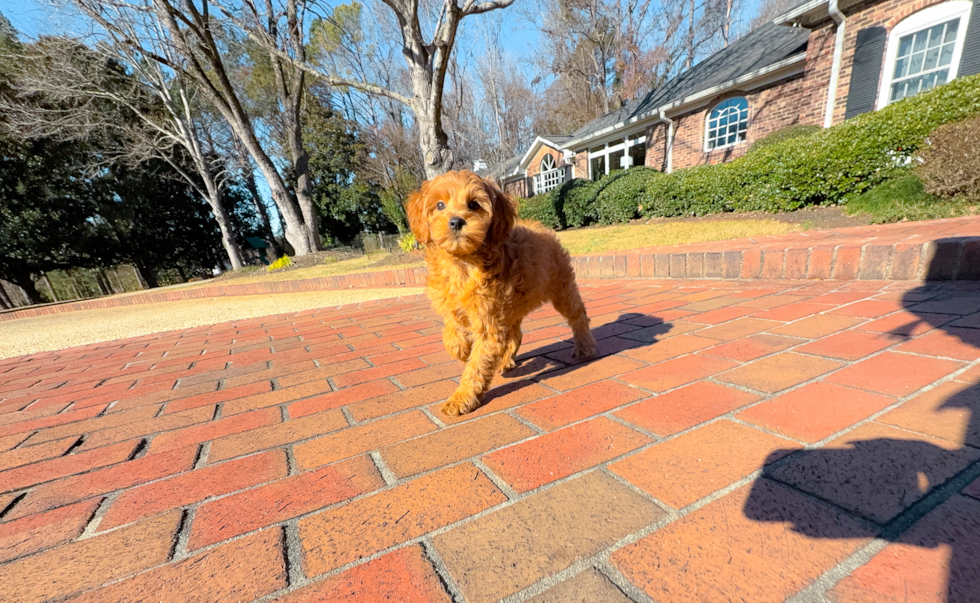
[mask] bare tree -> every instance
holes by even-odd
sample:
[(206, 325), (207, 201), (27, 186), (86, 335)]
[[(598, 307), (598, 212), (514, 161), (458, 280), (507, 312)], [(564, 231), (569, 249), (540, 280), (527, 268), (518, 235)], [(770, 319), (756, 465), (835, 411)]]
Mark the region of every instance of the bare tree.
[[(430, 12), (417, 0), (382, 0), (395, 16), (402, 55), (406, 63), (411, 89), (410, 93), (400, 92), (377, 82), (360, 80), (342, 76), (324, 69), (322, 65), (281, 50), (265, 29), (249, 23), (247, 18), (236, 18), (238, 23), (248, 28), (251, 36), (280, 57), (290, 61), (332, 86), (354, 88), (368, 94), (385, 97), (407, 106), (413, 114), (418, 137), (418, 144), (423, 156), (426, 176), (431, 178), (452, 168), (455, 162), (443, 121), (443, 105), (447, 74), (460, 25), (466, 17), (485, 13), (511, 5), (515, 0), (463, 0), (462, 5), (456, 0), (444, 0), (439, 8)], [(303, 0), (282, 0), (287, 10), (301, 14), (306, 4)], [(243, 0), (248, 9), (245, 13), (262, 14), (250, 0)], [(225, 6), (223, 10), (227, 16), (234, 18), (238, 12), (234, 6)]]
[[(285, 237), (297, 255), (304, 255), (316, 249), (312, 242), (319, 234), (311, 230), (285, 178), (260, 141), (251, 118), (238, 91), (225, 61), (219, 26), (212, 12), (210, 0), (70, 0), (84, 13), (116, 44), (128, 47), (133, 52), (193, 81), (197, 89), (220, 114), (235, 132), (262, 173), (283, 218)], [(166, 47), (166, 54), (157, 51)]]
[[(13, 83), (15, 94), (4, 97), (0, 104), (6, 116), (6, 124), (25, 136), (72, 140), (83, 139), (97, 131), (108, 133), (106, 140), (119, 140), (113, 159), (136, 164), (152, 158), (163, 159), (209, 206), (221, 232), (222, 244), (233, 269), (241, 268), (244, 264), (228, 212), (222, 200), (226, 174), (224, 164), (207, 142), (212, 124), (201, 119), (196, 92), (181, 75), (166, 72), (158, 62), (148, 61), (129, 46), (114, 44), (89, 48), (74, 39), (49, 37), (23, 47), (18, 60), (17, 76)], [(125, 116), (106, 108), (110, 105), (125, 110)], [(194, 169), (189, 172), (183, 158), (187, 158)], [(156, 52), (167, 54), (168, 48), (157, 48)]]
[(753, 29), (763, 24), (771, 21), (781, 14), (792, 8), (798, 4), (798, 0), (762, 0), (758, 8), (758, 14), (750, 21), (750, 28)]

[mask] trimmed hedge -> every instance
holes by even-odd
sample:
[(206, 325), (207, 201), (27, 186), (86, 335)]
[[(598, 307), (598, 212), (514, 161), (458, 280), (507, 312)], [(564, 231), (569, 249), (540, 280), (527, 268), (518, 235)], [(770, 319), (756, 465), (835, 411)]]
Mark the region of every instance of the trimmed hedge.
[(798, 124), (784, 127), (771, 133), (763, 138), (756, 141), (750, 146), (750, 152), (765, 148), (777, 143), (811, 135), (823, 129), (819, 126), (815, 125), (802, 125)]
[(643, 216), (701, 215), (721, 211), (792, 211), (808, 205), (840, 203), (900, 174), (930, 132), (943, 124), (962, 120), (980, 113), (980, 75), (963, 78), (892, 104), (875, 113), (864, 114), (833, 127), (804, 136), (786, 139), (759, 148), (727, 164), (683, 169), (654, 181), (638, 204), (644, 207)]
[(640, 212), (644, 209), (640, 203), (649, 187), (657, 180), (665, 176), (660, 171), (644, 167), (637, 167), (627, 171), (612, 181), (597, 194), (595, 205), (597, 221), (602, 224), (610, 224), (628, 222), (640, 216)]
[(557, 230), (561, 228), (562, 224), (557, 211), (555, 207), (553, 198), (550, 193), (547, 193), (520, 200), (518, 211), (519, 218), (529, 220), (535, 220), (550, 228)]

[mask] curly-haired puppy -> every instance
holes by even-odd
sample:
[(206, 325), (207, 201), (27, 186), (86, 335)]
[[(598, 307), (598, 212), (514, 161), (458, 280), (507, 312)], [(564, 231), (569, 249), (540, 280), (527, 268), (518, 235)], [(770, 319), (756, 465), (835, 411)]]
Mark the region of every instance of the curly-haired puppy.
[(443, 341), (450, 355), (466, 363), (459, 387), (441, 408), (446, 415), (465, 414), (475, 409), (497, 370), (506, 371), (515, 367), (515, 358), (522, 340), (521, 324), (524, 317), (549, 300), (574, 330), (574, 357), (585, 359), (594, 356), (596, 343), (589, 330), (589, 320), (577, 287), (569, 257), (553, 232), (537, 222), (518, 221), (516, 203), (493, 184), (468, 171), (446, 173), (423, 184), (420, 191), (410, 196), (406, 207), (410, 225), (418, 243), (424, 247), (428, 271), (427, 290), (435, 310), (445, 319)]

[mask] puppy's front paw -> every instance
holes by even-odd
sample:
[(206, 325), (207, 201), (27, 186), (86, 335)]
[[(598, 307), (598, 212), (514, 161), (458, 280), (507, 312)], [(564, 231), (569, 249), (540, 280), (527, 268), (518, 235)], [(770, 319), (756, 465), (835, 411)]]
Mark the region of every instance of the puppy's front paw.
[(578, 360), (586, 360), (595, 356), (596, 344), (594, 340), (590, 342), (581, 342), (576, 341), (573, 352), (572, 357)]
[(441, 411), (448, 416), (458, 416), (469, 413), (478, 406), (479, 401), (475, 396), (457, 391), (441, 406)]
[(518, 366), (514, 359), (510, 359), (503, 362), (498, 370), (502, 374), (514, 369)]

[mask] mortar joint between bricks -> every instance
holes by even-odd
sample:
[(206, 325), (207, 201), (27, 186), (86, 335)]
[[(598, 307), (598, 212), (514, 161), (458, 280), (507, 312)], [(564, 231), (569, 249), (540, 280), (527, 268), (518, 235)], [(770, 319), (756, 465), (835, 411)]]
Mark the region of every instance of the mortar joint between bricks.
[(168, 558), (171, 563), (189, 557), (188, 544), (190, 538), (191, 528), (196, 512), (196, 508), (183, 509), (170, 553)]
[(454, 603), (466, 603), (466, 599), (461, 590), (452, 577), (440, 555), (429, 537), (425, 535), (419, 542), (426, 557), (434, 568), (436, 575), (445, 591), (449, 594)]
[(284, 561), (287, 574), (287, 589), (295, 589), (311, 583), (310, 579), (306, 576), (302, 566), (302, 543), (299, 534), (298, 520), (292, 519), (282, 526), (283, 534)]
[(644, 592), (625, 577), (607, 557), (595, 565), (596, 571), (606, 578), (610, 582), (627, 598), (636, 603), (657, 603)]
[(104, 497), (93, 513), (82, 532), (77, 539), (78, 541), (90, 538), (95, 535), (97, 531), (102, 519), (110, 507), (118, 497), (118, 492)]
[(390, 486), (396, 485), (399, 481), (387, 465), (378, 450), (373, 450), (369, 454), (376, 467), (387, 485)]
[(509, 500), (514, 500), (520, 496), (514, 489), (488, 467), (485, 464), (480, 457), (472, 461), (475, 466), (502, 491)]

